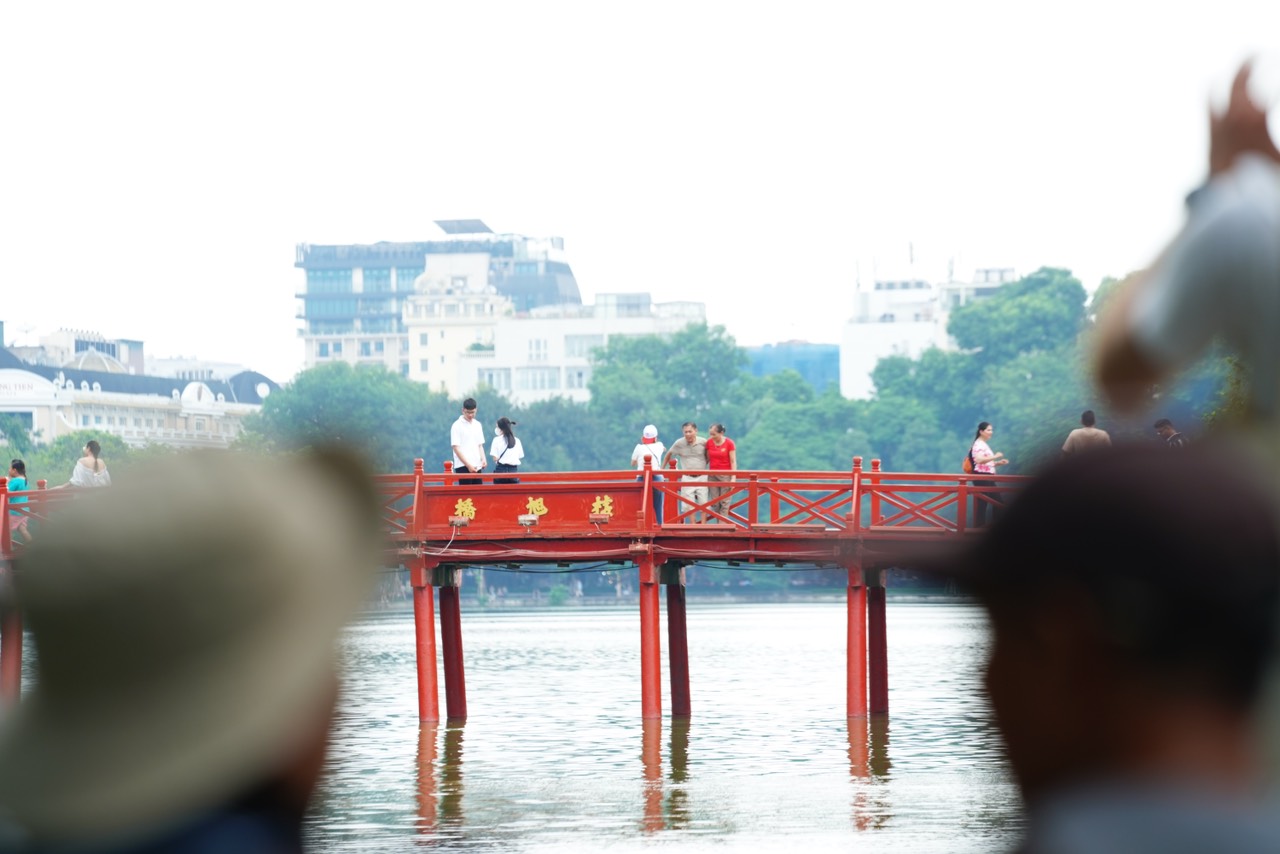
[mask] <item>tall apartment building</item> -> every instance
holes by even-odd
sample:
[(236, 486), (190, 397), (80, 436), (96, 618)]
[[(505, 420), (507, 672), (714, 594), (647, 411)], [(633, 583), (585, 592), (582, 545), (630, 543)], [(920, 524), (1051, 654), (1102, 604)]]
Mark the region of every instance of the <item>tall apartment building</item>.
[(442, 296), (500, 297), (512, 311), (523, 312), (550, 304), (581, 304), (580, 292), (559, 238), (533, 238), (512, 234), (495, 234), (480, 220), (436, 221), (445, 235), (442, 239), (417, 242), (384, 242), (368, 245), (297, 245), (295, 266), (304, 271), (305, 283), (299, 297), (306, 367), (337, 360), (355, 364), (380, 364), (407, 377), (452, 373), (452, 367), (436, 362), (423, 369), (423, 360), (442, 355), (422, 351), (429, 345), (411, 337), (407, 319), (429, 309), (419, 297), (430, 293)]
[(965, 282), (957, 281), (935, 284), (920, 279), (876, 280), (871, 288), (856, 292), (854, 316), (845, 324), (840, 347), (840, 387), (842, 395), (849, 398), (869, 398), (874, 392), (871, 374), (880, 358), (896, 355), (916, 358), (931, 347), (954, 350), (955, 344), (947, 334), (947, 323), (952, 310), (971, 301), (987, 298), (1001, 286), (1016, 279), (1015, 270), (1008, 268), (983, 268), (975, 271), (972, 280)]

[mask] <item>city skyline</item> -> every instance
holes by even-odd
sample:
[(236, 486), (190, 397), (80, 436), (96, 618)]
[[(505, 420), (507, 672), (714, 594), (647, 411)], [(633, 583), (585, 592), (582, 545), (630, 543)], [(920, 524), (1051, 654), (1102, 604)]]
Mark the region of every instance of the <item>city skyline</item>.
[(1280, 96), (1280, 65), (1255, 33), (1280, 34), (1280, 8), (1260, 2), (1222, 2), (1213, 12), (1083, 2), (1057, 12), (1000, 2), (975, 10), (925, 4), (869, 10), (800, 7), (652, 4), (640, 14), (589, 4), (498, 4), (485, 10), (382, 3), (353, 14), (286, 3), (266, 9), (239, 4), (199, 11), (156, 4), (122, 10), (84, 4), (72, 13), (38, 7), (5, 10), (9, 43), (0, 66), (12, 82), (0, 101), (13, 132), (0, 173), (7, 280), (0, 312), (10, 339), (69, 327), (145, 341), (148, 354), (237, 361), (284, 382), (303, 364), (295, 295), (303, 288), (294, 245), (434, 239), (436, 219), (480, 217), (497, 231), (561, 238), (586, 302), (601, 293), (648, 291), (658, 301), (692, 299), (746, 347), (789, 340), (835, 343), (854, 308), (854, 284), (887, 277), (944, 278), (948, 268), (1068, 266), (1089, 288), (1146, 263), (1181, 222), (1181, 198), (1204, 175), (1207, 100), (1247, 54), (1262, 50), (1262, 93)]

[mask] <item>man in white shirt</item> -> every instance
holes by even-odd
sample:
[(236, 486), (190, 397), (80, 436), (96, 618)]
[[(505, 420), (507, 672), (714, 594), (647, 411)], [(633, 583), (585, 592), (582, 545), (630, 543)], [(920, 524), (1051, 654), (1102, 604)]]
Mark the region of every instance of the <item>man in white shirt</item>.
[[(483, 428), (476, 418), (477, 404), (474, 398), (467, 398), (462, 405), (462, 412), (451, 428), (451, 441), (453, 453), (454, 471), (458, 473), (467, 473), (478, 474), (482, 472), (486, 463), (484, 443), (485, 439)], [(484, 483), (480, 478), (467, 478), (457, 481), (462, 485), (476, 485)]]

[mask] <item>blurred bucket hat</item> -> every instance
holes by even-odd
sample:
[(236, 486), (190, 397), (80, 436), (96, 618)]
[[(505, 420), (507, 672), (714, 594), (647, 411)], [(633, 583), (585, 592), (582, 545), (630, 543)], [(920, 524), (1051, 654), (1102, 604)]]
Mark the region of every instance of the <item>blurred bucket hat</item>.
[(0, 824), (6, 834), (59, 844), (119, 839), (188, 821), (259, 784), (294, 757), (325, 721), (334, 687), (334, 641), (368, 594), (377, 557), (376, 507), (368, 481), (329, 457), (269, 460), (222, 452), (189, 454), (134, 469), (128, 481), (113, 491), (88, 491), (56, 513), (14, 570), (14, 596), (36, 641), (37, 686), (0, 728)]

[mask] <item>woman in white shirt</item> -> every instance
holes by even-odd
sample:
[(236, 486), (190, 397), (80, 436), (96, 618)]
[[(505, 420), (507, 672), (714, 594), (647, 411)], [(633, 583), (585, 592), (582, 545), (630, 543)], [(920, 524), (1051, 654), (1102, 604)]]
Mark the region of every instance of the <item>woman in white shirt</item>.
[[(516, 473), (524, 454), (520, 439), (515, 436), (513, 428), (518, 424), (504, 416), (498, 419), (494, 438), (491, 443), (490, 454), (495, 460), (495, 474)], [(495, 477), (494, 484), (514, 484), (519, 482), (518, 478), (509, 478)]]
[(101, 451), (100, 444), (95, 440), (89, 440), (83, 450), (83, 455), (74, 466), (69, 482), (61, 487), (71, 486), (78, 487), (96, 487), (109, 486), (112, 482), (105, 463), (101, 458)]

